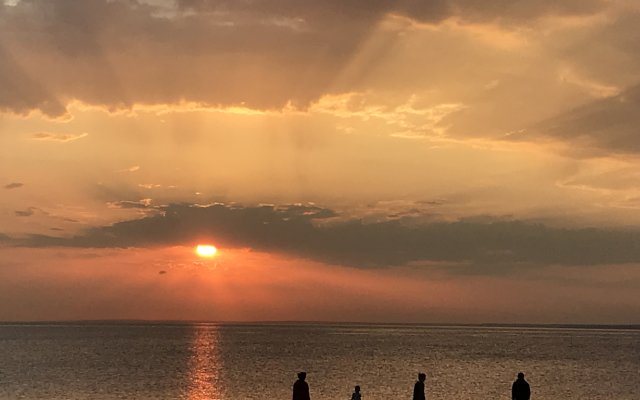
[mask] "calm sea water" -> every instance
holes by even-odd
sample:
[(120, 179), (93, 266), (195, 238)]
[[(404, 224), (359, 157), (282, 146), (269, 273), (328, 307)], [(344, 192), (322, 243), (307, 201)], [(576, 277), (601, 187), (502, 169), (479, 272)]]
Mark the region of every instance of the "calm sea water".
[(296, 371), (307, 370), (312, 399), (349, 399), (354, 385), (361, 385), (364, 399), (410, 399), (417, 371), (427, 372), (427, 398), (432, 399), (510, 399), (510, 386), (518, 371), (524, 371), (533, 391), (532, 399), (601, 399), (640, 400), (640, 331), (628, 330), (503, 328), (310, 324), (269, 325), (157, 324), (0, 325), (0, 399), (188, 399), (197, 400), (290, 399)]

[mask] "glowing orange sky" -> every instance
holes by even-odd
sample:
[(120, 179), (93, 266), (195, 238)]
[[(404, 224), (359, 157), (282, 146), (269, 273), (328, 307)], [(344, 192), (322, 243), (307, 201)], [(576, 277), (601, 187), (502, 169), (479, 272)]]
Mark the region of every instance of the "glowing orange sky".
[(516, 277), (451, 276), (435, 265), (428, 269), (410, 268), (369, 271), (328, 265), (243, 249), (226, 250), (217, 257), (209, 259), (198, 258), (189, 246), (158, 249), (99, 250), (39, 249), (0, 249), (5, 266), (0, 273), (0, 320), (49, 319), (148, 319), (171, 320), (228, 320), (245, 321), (268, 320), (422, 322), (429, 320), (444, 322), (482, 322), (487, 320), (502, 322), (553, 322), (557, 323), (603, 321), (624, 323), (626, 319), (611, 319), (610, 311), (619, 309), (634, 310), (637, 298), (634, 286), (640, 279), (635, 267), (598, 267), (583, 271), (574, 267), (568, 272), (555, 267), (540, 275), (532, 272)]
[[(0, 273), (0, 320), (99, 319), (324, 320), (456, 322), (640, 322), (640, 301), (631, 295), (640, 288), (636, 267), (640, 266), (640, 147), (638, 137), (640, 94), (640, 7), (635, 2), (586, 0), (512, 2), (452, 0), (433, 2), (296, 2), (277, 0), (248, 7), (242, 2), (137, 1), (45, 2), (0, 1)], [(200, 258), (193, 252), (197, 243), (213, 243), (220, 251), (212, 258)]]

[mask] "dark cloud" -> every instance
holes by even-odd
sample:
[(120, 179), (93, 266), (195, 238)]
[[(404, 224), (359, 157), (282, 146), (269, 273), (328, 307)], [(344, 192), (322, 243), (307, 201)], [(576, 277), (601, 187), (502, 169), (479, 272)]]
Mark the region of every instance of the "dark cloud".
[(607, 3), (602, 0), (567, 0), (560, 2), (549, 0), (432, 0), (428, 1), (416, 0), (371, 0), (364, 3), (358, 0), (324, 0), (313, 2), (302, 2), (295, 0), (253, 0), (249, 2), (241, 2), (230, 0), (178, 0), (178, 8), (191, 10), (214, 12), (230, 15), (259, 15), (265, 17), (303, 18), (307, 21), (325, 26), (333, 18), (376, 20), (384, 15), (393, 14), (404, 16), (420, 22), (439, 22), (450, 17), (457, 17), (466, 20), (486, 22), (493, 21), (525, 21), (549, 15), (589, 15), (602, 9)]
[(176, 8), (150, 5), (132, 0), (54, 1), (22, 0), (15, 6), (0, 5), (0, 60), (0, 109), (21, 113), (37, 109), (51, 116), (64, 115), (67, 102), (77, 100), (114, 109), (130, 107), (134, 104), (159, 104), (189, 101), (210, 105), (242, 105), (262, 109), (278, 109), (289, 103), (302, 108), (330, 90), (347, 92), (350, 88), (336, 88), (336, 78), (383, 16), (394, 14), (425, 23), (437, 23), (454, 16), (462, 21), (525, 24), (544, 15), (582, 15), (597, 11), (605, 2), (594, 0), (549, 1), (467, 0), (370, 0), (334, 0), (300, 1), (294, 0), (214, 1), (180, 0)]
[(606, 6), (606, 2), (601, 0), (567, 0), (563, 1), (545, 0), (490, 0), (486, 1), (478, 0), (453, 0), (448, 2), (453, 10), (454, 14), (465, 20), (483, 22), (496, 21), (508, 24), (522, 24), (533, 19), (548, 16), (576, 16), (593, 14)]
[(628, 9), (624, 14), (610, 19), (607, 23), (599, 24), (584, 32), (579, 40), (562, 39), (548, 44), (555, 49), (552, 58), (570, 58), (576, 72), (585, 79), (601, 83), (625, 88), (630, 86), (630, 83), (637, 83), (640, 79), (639, 71), (640, 67), (640, 31), (638, 27), (640, 23), (640, 9)]
[(12, 182), (4, 186), (5, 189), (14, 189), (19, 188), (23, 186), (24, 186), (24, 184), (19, 182)]
[[(9, 111), (21, 114), (25, 114), (36, 108), (46, 114), (59, 116), (66, 113), (65, 105), (60, 102), (45, 86), (37, 77), (30, 75), (11, 53), (5, 49), (6, 45), (2, 37), (0, 40), (0, 83), (2, 89), (0, 92), (0, 111)], [(8, 17), (7, 13), (0, 13), (0, 32), (4, 38), (9, 37), (9, 32), (3, 28), (5, 21)], [(0, 9), (7, 6), (0, 5)]]
[(36, 211), (38, 211), (38, 209), (34, 207), (30, 207), (24, 210), (17, 210), (14, 212), (16, 216), (23, 217), (29, 217), (35, 214)]
[(596, 101), (562, 114), (556, 117), (541, 123), (521, 135), (514, 136), (518, 139), (532, 140), (537, 137), (544, 136), (555, 138), (575, 144), (580, 144), (579, 149), (585, 148), (595, 153), (611, 152), (626, 153), (636, 153), (640, 152), (640, 97), (640, 85), (636, 85), (618, 95)]
[(343, 221), (331, 210), (309, 205), (247, 207), (219, 204), (204, 207), (185, 204), (175, 204), (159, 208), (160, 214), (92, 229), (81, 235), (70, 238), (60, 238), (38, 235), (16, 244), (31, 246), (120, 247), (140, 247), (196, 243), (209, 240), (221, 247), (248, 247), (260, 250), (280, 252), (316, 260), (360, 267), (369, 267), (412, 264), (429, 261), (454, 262), (486, 267), (490, 271), (507, 266), (560, 264), (573, 265), (586, 265), (640, 262), (640, 231), (592, 229), (564, 229), (510, 220), (481, 219), (452, 222), (422, 223), (413, 218), (367, 223), (357, 220)]

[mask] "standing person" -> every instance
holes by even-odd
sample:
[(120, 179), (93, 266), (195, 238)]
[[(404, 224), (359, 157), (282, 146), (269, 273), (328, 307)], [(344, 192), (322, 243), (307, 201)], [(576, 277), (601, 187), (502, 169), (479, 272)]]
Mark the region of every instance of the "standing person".
[(360, 400), (362, 399), (360, 391), (360, 386), (356, 384), (354, 393), (352, 395), (351, 400)]
[(418, 380), (415, 384), (414, 387), (413, 396), (413, 400), (426, 400), (425, 391), (425, 387), (424, 383), (426, 379), (426, 374), (424, 373), (419, 373), (418, 376)]
[(306, 372), (300, 372), (296, 375), (298, 376), (298, 380), (294, 383), (293, 388), (293, 393), (292, 400), (310, 400), (310, 394), (308, 385), (305, 381), (306, 377)]
[(512, 400), (529, 400), (531, 392), (530, 391), (530, 387), (528, 383), (524, 378), (524, 373), (520, 372), (517, 376), (517, 380), (513, 382), (512, 389)]

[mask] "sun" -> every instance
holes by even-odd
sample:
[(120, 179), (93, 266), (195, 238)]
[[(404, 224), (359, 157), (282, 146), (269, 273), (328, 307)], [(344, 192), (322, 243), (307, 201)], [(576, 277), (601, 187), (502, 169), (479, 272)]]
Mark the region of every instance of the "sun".
[(198, 256), (203, 257), (212, 257), (217, 253), (217, 249), (215, 246), (206, 244), (198, 244), (196, 248), (196, 252)]

